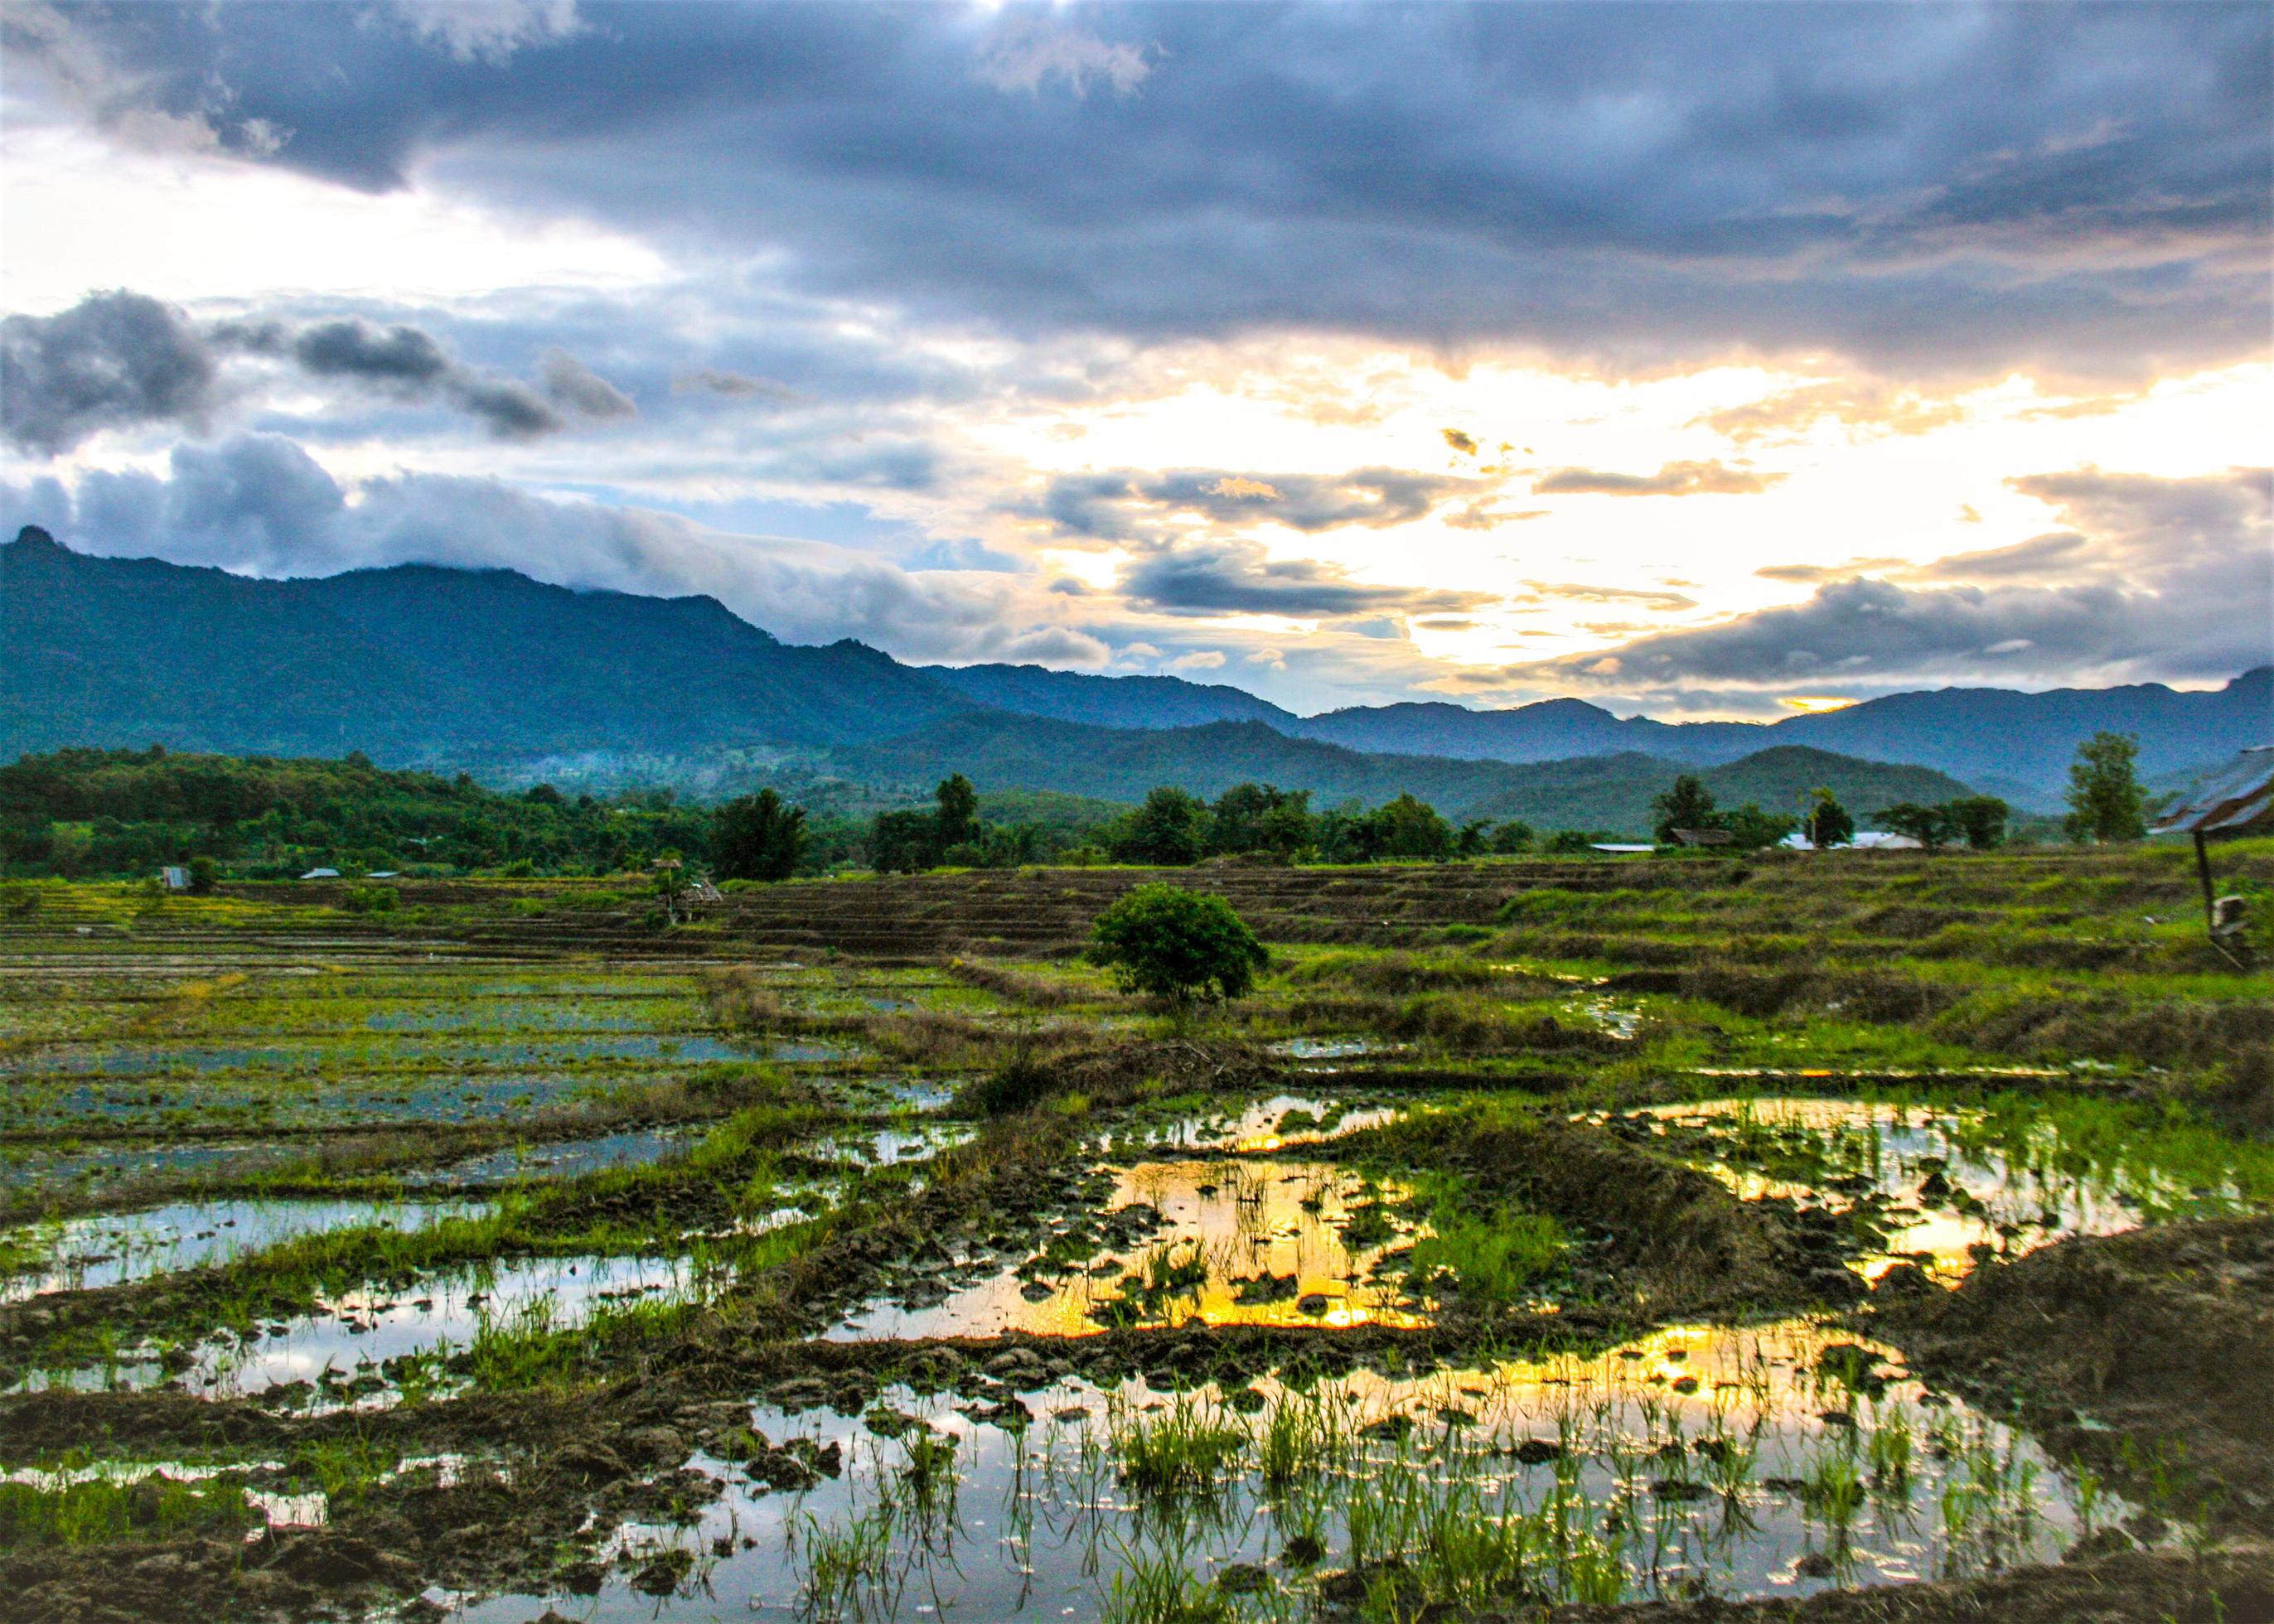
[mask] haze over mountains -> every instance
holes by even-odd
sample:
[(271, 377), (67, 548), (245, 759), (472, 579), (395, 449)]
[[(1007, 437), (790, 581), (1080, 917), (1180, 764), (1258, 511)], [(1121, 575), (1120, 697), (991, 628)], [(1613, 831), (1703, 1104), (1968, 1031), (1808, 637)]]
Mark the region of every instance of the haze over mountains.
[(2179, 692), (2157, 685), (2029, 694), (1985, 688), (1905, 694), (1773, 724), (1655, 722), (1564, 698), (1497, 712), (1412, 703), (1299, 717), (1237, 688), (1156, 676), (1108, 678), (1026, 666), (915, 667), (850, 640), (819, 647), (787, 644), (708, 599), (567, 590), (513, 573), (411, 565), (306, 579), (255, 580), (215, 569), (77, 554), (31, 528), (0, 549), (0, 759), (71, 744), (148, 744), (237, 753), (367, 755), (388, 763), (500, 767), (542, 757), (611, 752), (670, 759), (775, 746), (860, 782), (910, 785), (958, 768), (984, 781), (1126, 799), (1167, 781), (1208, 793), (1247, 778), (1374, 801), (1407, 788), (1461, 816), (1549, 817), (1578, 803), (1600, 809), (1600, 827), (1625, 827), (1676, 763), (1710, 768), (1721, 798), (1776, 804), (1820, 781), (1863, 808), (1982, 787), (2037, 808), (2055, 799), (2077, 741), (2103, 727), (2137, 733), (2150, 777), (2196, 768), (2274, 733), (2274, 669), (2261, 667), (2212, 692)]

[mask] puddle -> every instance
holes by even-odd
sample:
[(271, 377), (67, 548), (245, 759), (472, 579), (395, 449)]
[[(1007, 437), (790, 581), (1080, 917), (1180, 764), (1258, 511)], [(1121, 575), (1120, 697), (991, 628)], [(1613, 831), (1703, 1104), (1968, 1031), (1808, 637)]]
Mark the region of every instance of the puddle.
[(1266, 1046), (1269, 1052), (1295, 1059), (1341, 1059), (1397, 1052), (1403, 1049), (1403, 1045), (1386, 1041), (1371, 1039), (1306, 1037), (1281, 1040)]
[(887, 1073), (840, 1075), (819, 1080), (829, 1094), (848, 1110), (886, 1114), (909, 1111), (920, 1115), (941, 1111), (951, 1105), (965, 1079), (943, 1079)]
[(978, 1133), (975, 1125), (959, 1124), (922, 1124), (909, 1127), (844, 1132), (820, 1141), (817, 1148), (825, 1154), (875, 1168), (927, 1161), (943, 1150), (970, 1141)]
[(680, 1152), (704, 1136), (712, 1124), (699, 1124), (632, 1130), (587, 1139), (509, 1147), (470, 1157), (441, 1169), (422, 1170), (405, 1175), (405, 1182), (416, 1185), (446, 1185), (498, 1183), (521, 1178), (560, 1179), (602, 1170), (653, 1164)]
[(1593, 997), (1566, 1004), (1565, 1009), (1608, 1035), (1623, 1041), (1630, 1041), (1638, 1037), (1644, 1014), (1638, 1008), (1616, 1002), (1608, 997)]
[(182, 1176), (219, 1171), (239, 1174), (305, 1157), (306, 1147), (267, 1142), (232, 1140), (195, 1143), (117, 1142), (72, 1146), (17, 1145), (0, 1154), (0, 1190), (36, 1187), (43, 1190), (77, 1184), (92, 1185), (160, 1175)]
[[(393, 1403), (400, 1392), (382, 1366), (408, 1357), (463, 1351), (484, 1332), (573, 1329), (603, 1308), (645, 1298), (686, 1297), (698, 1289), (697, 1269), (689, 1259), (584, 1257), (520, 1260), (435, 1276), (395, 1289), (359, 1289), (321, 1302), (317, 1312), (265, 1326), (249, 1338), (217, 1338), (192, 1350), (187, 1365), (168, 1383), (200, 1397), (250, 1395), (300, 1383), (309, 1384), (303, 1401), (316, 1408)], [(114, 1366), (34, 1374), (23, 1390), (64, 1387), (89, 1389), (148, 1387), (168, 1379), (159, 1366), (160, 1350), (147, 1346), (120, 1350)]]
[(817, 1064), (841, 1061), (852, 1056), (856, 1051), (851, 1045), (825, 1041), (806, 1041), (757, 1040), (763, 1044), (764, 1058), (781, 1063)]
[(1230, 1149), (1246, 1153), (1274, 1151), (1287, 1147), (1317, 1143), (1388, 1124), (1403, 1113), (1390, 1107), (1354, 1108), (1347, 1101), (1280, 1094), (1251, 1104), (1236, 1117), (1223, 1113), (1180, 1119), (1164, 1125), (1139, 1124), (1122, 1133), (1101, 1135), (1096, 1142), (1101, 1150), (1137, 1147), (1186, 1147)]
[(354, 1226), (374, 1225), (409, 1232), (448, 1217), (468, 1216), (485, 1210), (485, 1204), (260, 1199), (225, 1199), (174, 1203), (126, 1214), (98, 1214), (0, 1231), (0, 1249), (41, 1249), (45, 1260), (0, 1282), (0, 1302), (11, 1302), (58, 1290), (100, 1288), (229, 1259), (289, 1239)]
[[(1395, 1184), (1373, 1186), (1342, 1167), (1293, 1162), (1158, 1162), (1123, 1169), (1097, 1216), (1065, 1221), (1042, 1255), (1009, 1267), (986, 1256), (960, 1259), (942, 1274), (919, 1282), (895, 1302), (874, 1304), (828, 1333), (836, 1341), (1000, 1334), (1009, 1329), (1070, 1335), (1109, 1327), (1186, 1322), (1413, 1326), (1428, 1322), (1424, 1305), (1412, 1297), (1400, 1279), (1374, 1279), (1376, 1264), (1411, 1240), (1415, 1229), (1391, 1209), (1408, 1192)], [(1152, 1278), (1152, 1287), (1128, 1277), (1133, 1271)]]
[[(1138, 1380), (1105, 1390), (1071, 1380), (1023, 1395), (1006, 1417), (948, 1395), (887, 1389), (866, 1418), (759, 1408), (753, 1425), (777, 1446), (804, 1438), (839, 1466), (806, 1492), (769, 1493), (697, 1457), (728, 1489), (688, 1527), (622, 1530), (611, 1541), (624, 1562), (594, 1598), (517, 1597), (471, 1602), (463, 1616), (480, 1624), (518, 1624), (551, 1599), (580, 1620), (687, 1621), (748, 1615), (889, 1620), (1128, 1617), (1110, 1598), (1184, 1574), (1186, 1599), (1221, 1598), (1224, 1620), (1302, 1616), (1318, 1574), (1399, 1558), (1441, 1597), (1465, 1578), (1477, 1603), (1521, 1589), (1554, 1602), (1772, 1597), (1985, 1573), (2055, 1559), (2081, 1536), (2128, 1516), (2132, 1507), (2069, 1482), (2030, 1440), (1906, 1376), (1886, 1350), (1799, 1320), (1745, 1329), (1674, 1327), (1601, 1356), (1517, 1360), (1399, 1380), (1365, 1372), (1297, 1388), (1262, 1380), (1243, 1393), (1159, 1394)], [(694, 1559), (679, 1594), (659, 1600), (633, 1590), (625, 1572), (673, 1549)], [(1164, 1483), (1138, 1470), (1147, 1459), (1193, 1470)], [(1174, 1453), (1143, 1447), (1174, 1434), (1205, 1447)], [(1460, 1551), (1457, 1573), (1433, 1553)]]
[(1912, 1260), (1950, 1280), (1972, 1268), (1975, 1247), (2019, 1253), (2067, 1235), (2105, 1235), (2135, 1228), (2146, 1215), (2230, 1211), (2240, 1204), (2232, 1192), (2190, 1188), (2151, 1169), (2135, 1166), (2084, 1167), (2082, 1157), (2064, 1153), (2056, 1128), (2043, 1123), (2016, 1140), (1994, 1136), (1984, 1112), (1836, 1099), (1757, 1098), (1650, 1108), (1612, 1123), (1615, 1130), (1640, 1123), (1672, 1153), (1721, 1178), (1742, 1198), (1776, 1197), (1835, 1209), (1865, 1207), (1886, 1244), (1859, 1265), (1872, 1278), (1898, 1260)]

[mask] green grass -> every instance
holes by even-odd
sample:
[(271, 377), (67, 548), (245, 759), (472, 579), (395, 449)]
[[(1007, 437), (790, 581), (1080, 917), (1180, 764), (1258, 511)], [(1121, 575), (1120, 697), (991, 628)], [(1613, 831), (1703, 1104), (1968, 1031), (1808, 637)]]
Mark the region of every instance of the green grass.
[(1424, 1174), (1412, 1180), (1419, 1198), (1425, 1201), (1428, 1231), (1415, 1241), (1409, 1264), (1414, 1278), (1422, 1283), (1449, 1274), (1465, 1299), (1504, 1305), (1524, 1302), (1562, 1269), (1570, 1243), (1565, 1229), (1552, 1217), (1509, 1206), (1480, 1202), (1466, 1182), (1453, 1176)]
[(0, 1483), (0, 1548), (75, 1547), (170, 1540), (194, 1537), (230, 1538), (262, 1523), (262, 1515), (247, 1502), (242, 1484), (226, 1480), (184, 1481), (156, 1474), (129, 1484), (100, 1477), (49, 1489), (18, 1482)]
[(1209, 1492), (1246, 1451), (1249, 1440), (1246, 1428), (1206, 1401), (1191, 1395), (1178, 1395), (1159, 1412), (1138, 1414), (1114, 1426), (1113, 1443), (1124, 1480), (1142, 1495), (1162, 1497)]

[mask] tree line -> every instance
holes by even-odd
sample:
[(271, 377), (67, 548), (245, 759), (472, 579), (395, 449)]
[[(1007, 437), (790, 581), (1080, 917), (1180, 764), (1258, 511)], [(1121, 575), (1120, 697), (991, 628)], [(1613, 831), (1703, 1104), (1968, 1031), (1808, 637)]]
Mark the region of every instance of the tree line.
[[(1157, 786), (1138, 804), (1051, 854), (1051, 861), (1076, 866), (1107, 862), (1148, 866), (1186, 866), (1218, 856), (1245, 856), (1286, 862), (1353, 863), (1518, 853), (1537, 849), (1585, 850), (1593, 835), (1562, 831), (1545, 841), (1523, 820), (1473, 820), (1457, 827), (1428, 803), (1407, 793), (1371, 809), (1355, 802), (1314, 811), (1309, 792), (1246, 782), (1226, 790), (1212, 801), (1175, 786)], [(962, 774), (941, 781), (931, 808), (877, 814), (868, 845), (870, 866), (886, 872), (912, 872), (937, 867), (1005, 867), (1033, 861), (1037, 832), (1032, 826), (989, 824), (978, 816), (976, 792)]]
[[(347, 872), (615, 874), (670, 863), (722, 880), (774, 880), (856, 867), (905, 873), (943, 867), (1004, 868), (1035, 863), (1182, 866), (1226, 855), (1291, 863), (1421, 861), (1584, 851), (1607, 833), (1567, 829), (1541, 833), (1520, 819), (1453, 821), (1409, 793), (1370, 808), (1354, 801), (1315, 809), (1309, 792), (1245, 782), (1209, 800), (1167, 785), (1126, 809), (1012, 794), (994, 802), (1033, 816), (988, 819), (976, 788), (960, 772), (939, 783), (929, 806), (816, 816), (770, 788), (708, 807), (681, 801), (669, 789), (572, 797), (543, 784), (511, 794), (480, 786), (469, 776), (380, 769), (357, 752), (337, 761), (171, 753), (154, 746), (146, 750), (65, 749), (0, 767), (0, 874), (72, 877), (147, 876), (161, 865), (199, 864), (201, 876), (282, 877), (320, 864)], [(1823, 788), (1791, 814), (1719, 807), (1697, 775), (1682, 773), (1653, 803), (1657, 843), (1675, 844), (1678, 831), (1719, 831), (1714, 844), (1748, 850), (1774, 844), (1796, 830), (1821, 847), (1852, 838), (1856, 819)], [(2082, 744), (2071, 777), (2065, 833), (2076, 841), (2127, 840), (2144, 833), (2147, 802), (2130, 738), (2105, 733)], [(1995, 796), (1970, 795), (1929, 806), (1899, 803), (1869, 814), (1880, 827), (1931, 847), (1994, 847), (2008, 837), (2010, 808)]]

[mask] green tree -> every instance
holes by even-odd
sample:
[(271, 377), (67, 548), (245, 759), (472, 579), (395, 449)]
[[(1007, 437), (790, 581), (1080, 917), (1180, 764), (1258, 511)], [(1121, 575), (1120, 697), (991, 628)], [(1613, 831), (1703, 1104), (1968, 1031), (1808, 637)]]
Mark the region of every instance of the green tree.
[(937, 841), (941, 849), (979, 840), (982, 836), (975, 789), (965, 776), (957, 772), (938, 785), (935, 793), (937, 808)]
[(1691, 773), (1678, 774), (1668, 790), (1653, 798), (1653, 809), (1657, 817), (1653, 828), (1654, 840), (1661, 846), (1672, 844), (1676, 829), (1703, 830), (1716, 827), (1714, 801), (1700, 778)]
[(2138, 839), (2145, 834), (2147, 796), (2136, 776), (2137, 742), (2135, 736), (2102, 731), (2079, 745), (2066, 799), (2070, 810), (2063, 824), (2069, 839), (2080, 843)]
[(203, 895), (212, 893), (218, 886), (220, 876), (218, 866), (211, 857), (204, 855), (192, 857), (188, 864), (188, 891), (193, 894)]
[(1549, 835), (1542, 848), (1547, 853), (1556, 854), (1569, 854), (1584, 853), (1591, 850), (1595, 836), (1587, 831), (1567, 829), (1555, 831)]
[(1209, 813), (1206, 803), (1178, 787), (1164, 786), (1152, 789), (1142, 804), (1119, 820), (1110, 833), (1110, 846), (1116, 861), (1159, 866), (1183, 866), (1197, 861), (1207, 850)]
[(1489, 849), (1495, 853), (1511, 855), (1528, 852), (1532, 849), (1537, 837), (1533, 827), (1521, 819), (1511, 819), (1502, 823), (1492, 831), (1488, 841)]
[(1854, 832), (1854, 819), (1827, 787), (1819, 786), (1813, 793), (1809, 808), (1803, 823), (1803, 831), (1809, 841), (1819, 850), (1851, 841)]
[(1443, 858), (1452, 853), (1456, 837), (1449, 824), (1429, 804), (1405, 792), (1367, 816), (1372, 827), (1371, 856), (1388, 858)]
[(1307, 791), (1283, 791), (1272, 786), (1243, 783), (1224, 792), (1212, 808), (1209, 836), (1209, 849), (1222, 853), (1267, 852), (1291, 857), (1313, 843)]
[(1988, 850), (2004, 843), (2011, 808), (2002, 799), (1986, 795), (1975, 795), (1954, 799), (1941, 808), (1954, 838), (1962, 837), (1972, 850)]
[(1230, 1000), (1246, 994), (1269, 957), (1248, 927), (1222, 898), (1157, 882), (1136, 887), (1097, 919), (1089, 959), (1110, 971), (1123, 990), (1163, 998), (1180, 1010), (1195, 1002)]
[(880, 812), (873, 821), (868, 844), (870, 865), (881, 873), (913, 873), (936, 866), (939, 859), (938, 821), (935, 813), (915, 810)]
[(786, 803), (775, 790), (767, 787), (757, 794), (727, 801), (718, 808), (712, 844), (712, 855), (719, 875), (731, 879), (772, 881), (785, 880), (794, 873), (805, 850), (807, 837), (805, 808)]
[(1718, 824), (1730, 832), (1733, 845), (1737, 849), (1756, 850), (1774, 845), (1795, 829), (1797, 821), (1789, 815), (1766, 813), (1756, 804), (1749, 801), (1733, 812), (1719, 816)]
[(1913, 838), (1929, 851), (1939, 849), (1959, 831), (1954, 828), (1947, 806), (1901, 802), (1879, 810), (1873, 816), (1888, 831)]

